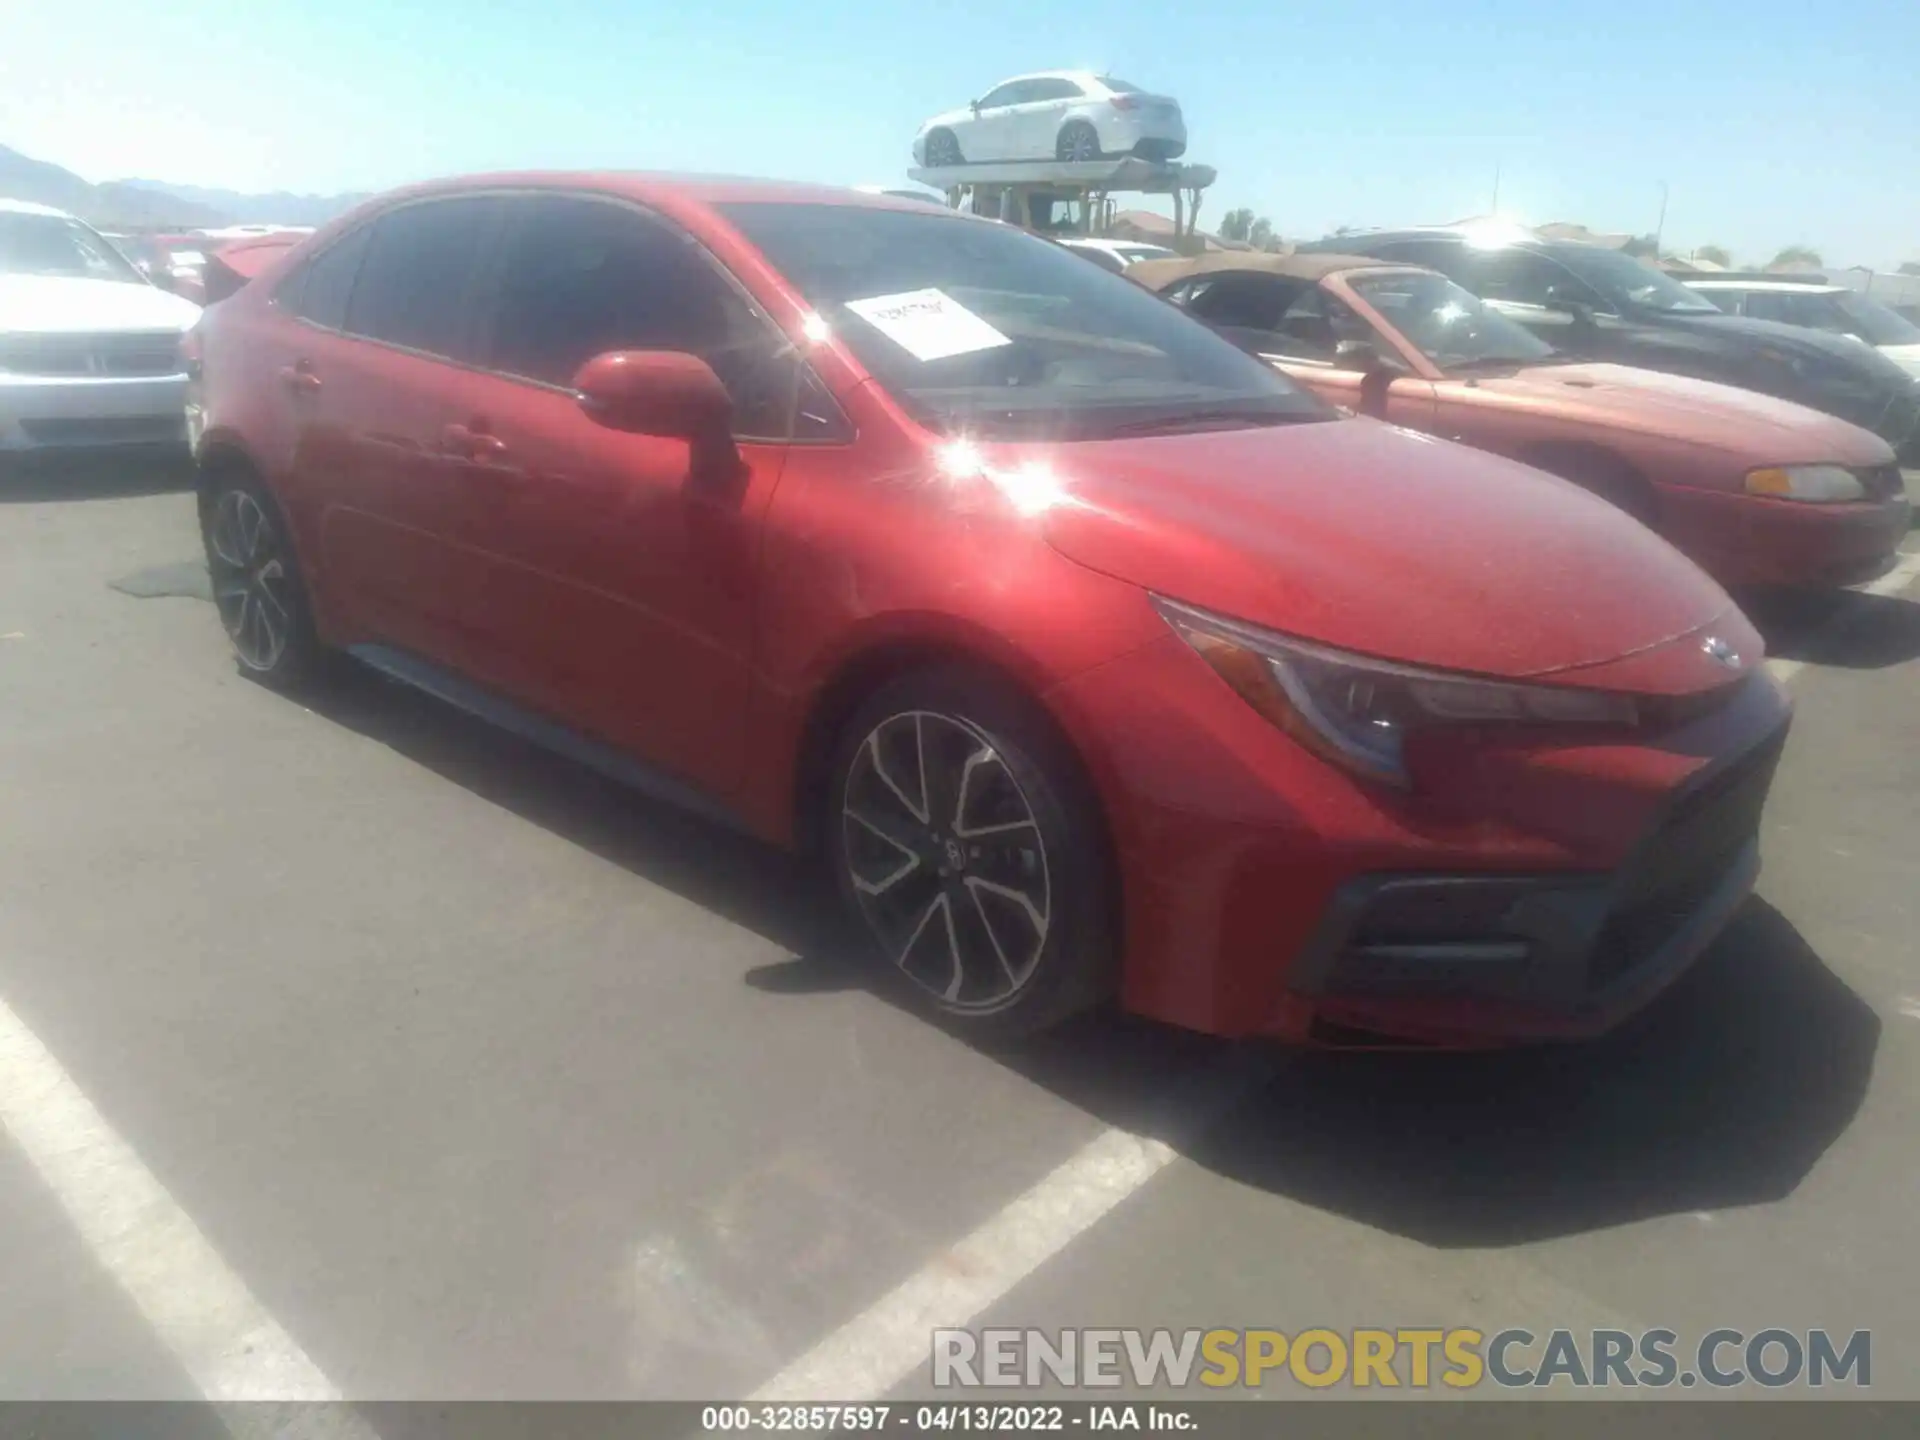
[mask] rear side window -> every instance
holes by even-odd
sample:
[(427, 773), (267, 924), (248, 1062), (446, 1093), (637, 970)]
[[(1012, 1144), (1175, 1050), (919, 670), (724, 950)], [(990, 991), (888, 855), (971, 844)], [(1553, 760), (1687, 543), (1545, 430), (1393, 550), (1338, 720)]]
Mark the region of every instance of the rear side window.
[(405, 206), (382, 216), (371, 227), (371, 239), (352, 293), (345, 328), (354, 334), (449, 358), (468, 359), (469, 289), (502, 203), (498, 198), (474, 196), (429, 201)]
[(1745, 292), (1737, 290), (1704, 289), (1698, 291), (1724, 312), (1737, 315), (1742, 313), (1742, 303)]
[(314, 324), (332, 330), (345, 328), (348, 301), (367, 245), (370, 228), (363, 226), (335, 242), (306, 265), (302, 274), (295, 277), (288, 291), (295, 313)]

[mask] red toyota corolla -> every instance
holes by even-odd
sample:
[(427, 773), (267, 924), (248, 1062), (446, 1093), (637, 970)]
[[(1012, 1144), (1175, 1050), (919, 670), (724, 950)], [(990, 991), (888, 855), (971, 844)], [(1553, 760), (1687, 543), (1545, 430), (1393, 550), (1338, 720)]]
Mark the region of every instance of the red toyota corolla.
[(1664, 542), (1601, 500), (1508, 461), (1335, 411), (1141, 288), (1010, 227), (879, 197), (783, 185), (606, 174), (501, 176), (437, 184), (378, 199), (280, 258), (204, 317), (189, 346), (203, 523), (218, 606), (244, 668), (278, 683), (305, 679), (340, 650), (638, 784), (722, 814), (775, 843), (821, 849), (873, 950), (929, 1009), (975, 1034), (1028, 1032), (1112, 994), (1137, 1012), (1200, 1030), (1311, 1041), (1467, 1044), (1593, 1033), (1652, 996), (1699, 952), (1751, 888), (1759, 816), (1789, 719), (1783, 691), (1759, 669), (1761, 640), (1720, 589)]

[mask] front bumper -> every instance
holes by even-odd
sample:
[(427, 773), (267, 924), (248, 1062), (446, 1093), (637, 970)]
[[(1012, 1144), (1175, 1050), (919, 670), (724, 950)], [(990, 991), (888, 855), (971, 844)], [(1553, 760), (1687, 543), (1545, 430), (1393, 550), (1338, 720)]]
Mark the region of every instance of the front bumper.
[(0, 452), (32, 452), (120, 445), (185, 444), (186, 375), (119, 378), (0, 376)]
[(1752, 673), (1719, 703), (1643, 737), (1522, 732), (1464, 735), (1416, 758), (1413, 793), (1386, 791), (1339, 772), (1284, 737), (1172, 637), (1050, 692), (1051, 703), (1087, 755), (1101, 794), (1121, 881), (1124, 943), (1121, 1004), (1140, 1015), (1214, 1034), (1320, 1044), (1357, 1031), (1380, 1043), (1474, 1046), (1594, 1033), (1616, 1022), (1678, 975), (1725, 923), (1753, 882), (1756, 822), (1792, 712), (1785, 690), (1766, 673)]
[(1911, 506), (1902, 490), (1881, 499), (1845, 504), (1816, 504), (1713, 491), (1670, 488), (1661, 492), (1661, 533), (1724, 586), (1842, 586), (1869, 581), (1892, 564), (1912, 522)]
[(1680, 792), (1626, 862), (1612, 874), (1369, 876), (1344, 886), (1291, 975), (1294, 994), (1315, 1002), (1309, 1038), (1348, 1044), (1368, 1038), (1452, 1046), (1579, 1038), (1603, 1032), (1659, 994), (1713, 941), (1750, 892), (1759, 872), (1758, 824), (1786, 734), (1784, 724), (1758, 747), (1705, 772)]

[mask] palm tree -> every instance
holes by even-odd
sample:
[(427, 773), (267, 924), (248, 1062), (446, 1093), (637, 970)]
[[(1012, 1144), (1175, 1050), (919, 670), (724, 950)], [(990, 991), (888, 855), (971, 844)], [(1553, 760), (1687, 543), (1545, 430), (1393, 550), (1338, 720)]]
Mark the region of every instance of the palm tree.
[(1699, 247), (1694, 253), (1697, 259), (1704, 260), (1724, 268), (1731, 268), (1733, 263), (1730, 252), (1724, 247), (1712, 244)]
[(1803, 245), (1792, 245), (1781, 250), (1770, 263), (1769, 268), (1788, 266), (1820, 267), (1823, 263), (1820, 253), (1810, 247)]
[(1240, 207), (1225, 213), (1220, 223), (1219, 234), (1221, 238), (1234, 241), (1246, 241), (1253, 226), (1255, 217), (1251, 209)]

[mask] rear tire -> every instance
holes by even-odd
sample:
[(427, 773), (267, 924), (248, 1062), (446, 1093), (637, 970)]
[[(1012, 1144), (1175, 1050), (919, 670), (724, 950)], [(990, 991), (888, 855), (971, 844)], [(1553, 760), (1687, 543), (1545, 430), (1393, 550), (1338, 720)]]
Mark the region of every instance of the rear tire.
[(320, 679), (330, 657), (314, 629), (308, 595), (284, 516), (269, 491), (249, 472), (236, 466), (214, 473), (201, 486), (200, 519), (214, 601), (241, 672), (276, 688), (292, 690)]
[(908, 673), (884, 685), (862, 703), (844, 726), (832, 764), (822, 828), (836, 883), (876, 966), (915, 1008), (969, 1039), (993, 1043), (1033, 1036), (1110, 995), (1117, 963), (1114, 883), (1096, 803), (1075, 759), (1036, 705), (996, 677), (967, 667), (943, 666)]
[(1082, 163), (1096, 161), (1103, 158), (1098, 134), (1092, 125), (1084, 121), (1071, 121), (1060, 130), (1056, 143), (1056, 160), (1063, 162)]

